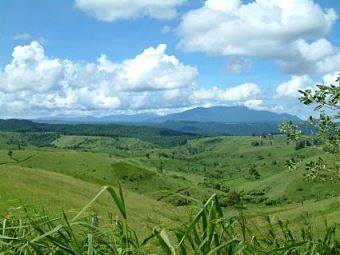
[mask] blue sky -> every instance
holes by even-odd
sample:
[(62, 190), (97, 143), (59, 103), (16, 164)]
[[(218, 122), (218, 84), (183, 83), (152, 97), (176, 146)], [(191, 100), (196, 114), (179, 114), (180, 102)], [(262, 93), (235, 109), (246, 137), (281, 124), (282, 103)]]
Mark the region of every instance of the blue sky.
[(260, 0), (255, 1), (223, 0), (192, 1), (188, 0), (131, 0), (1, 0), (0, 7), (0, 118), (21, 117), (104, 115), (123, 113), (155, 112), (161, 114), (179, 111), (198, 106), (229, 105), (244, 105), (250, 108), (292, 113), (304, 118), (312, 111), (298, 103), (298, 89), (313, 88), (316, 83), (332, 83), (340, 70), (340, 25), (338, 20), (340, 0)]

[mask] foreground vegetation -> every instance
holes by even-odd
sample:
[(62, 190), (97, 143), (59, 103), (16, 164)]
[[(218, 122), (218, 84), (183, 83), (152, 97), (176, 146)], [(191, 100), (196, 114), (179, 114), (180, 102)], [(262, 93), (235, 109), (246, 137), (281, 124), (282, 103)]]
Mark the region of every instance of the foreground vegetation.
[[(340, 254), (340, 244), (336, 239), (336, 226), (326, 226), (323, 233), (316, 235), (308, 218), (305, 218), (304, 226), (298, 234), (291, 230), (288, 221), (279, 221), (275, 224), (267, 217), (267, 226), (254, 232), (250, 229), (246, 217), (242, 214), (236, 217), (225, 217), (217, 196), (213, 195), (203, 204), (191, 220), (180, 228), (171, 228), (167, 230), (156, 226), (147, 238), (140, 240), (134, 230), (130, 228), (127, 222), (127, 213), (121, 188), (118, 193), (111, 187), (107, 186), (102, 188), (92, 200), (73, 217), (69, 218), (65, 212), (62, 218), (50, 218), (46, 215), (40, 215), (25, 208), (22, 215), (8, 215), (1, 224), (2, 231), (0, 247), (4, 254), (131, 254), (150, 254), (150, 249), (166, 254), (279, 254)], [(88, 209), (104, 191), (108, 191), (120, 213), (120, 218), (111, 215), (106, 222), (95, 213), (86, 213)], [(177, 241), (171, 241), (170, 234)]]

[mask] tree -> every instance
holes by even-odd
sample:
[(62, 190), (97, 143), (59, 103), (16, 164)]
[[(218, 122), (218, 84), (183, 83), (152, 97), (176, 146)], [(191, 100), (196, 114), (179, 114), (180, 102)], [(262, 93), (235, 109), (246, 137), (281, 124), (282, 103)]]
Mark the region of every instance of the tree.
[(248, 171), (249, 175), (250, 175), (256, 179), (260, 179), (261, 175), (260, 174), (256, 169), (255, 165), (253, 165)]
[(300, 140), (296, 143), (295, 150), (299, 150), (305, 148), (306, 146), (306, 141), (304, 140)]
[(287, 142), (288, 144), (290, 140), (295, 141), (296, 145), (298, 143), (296, 142), (300, 139), (301, 135), (301, 131), (298, 126), (291, 121), (287, 121), (280, 124), (279, 129), (280, 132), (286, 134), (287, 138)]
[[(335, 154), (338, 158), (340, 143), (340, 127), (339, 123), (340, 115), (340, 73), (336, 81), (337, 85), (329, 84), (331, 85), (316, 85), (316, 90), (307, 89), (298, 91), (302, 94), (299, 101), (306, 105), (315, 105), (314, 110), (319, 112), (319, 117), (317, 118), (310, 116), (308, 121), (316, 130), (316, 138), (323, 143), (323, 149), (326, 153)], [(307, 180), (336, 181), (340, 181), (340, 170), (337, 165), (336, 167), (329, 166), (320, 156), (316, 162), (312, 161), (306, 164), (306, 172), (305, 176)], [(287, 134), (287, 138), (296, 142), (301, 138), (301, 132), (296, 125), (291, 122), (285, 122), (280, 125), (280, 132)]]
[(340, 128), (339, 124), (340, 114), (340, 74), (336, 81), (339, 85), (317, 85), (317, 90), (313, 91), (309, 89), (303, 91), (299, 90), (302, 95), (299, 99), (303, 104), (308, 105), (316, 104), (315, 110), (320, 111), (319, 117), (320, 118), (316, 119), (311, 116), (309, 118), (309, 122), (316, 128), (318, 132), (318, 136), (323, 140), (325, 145), (324, 150), (331, 153), (338, 153), (340, 144)]
[(233, 206), (239, 204), (241, 201), (241, 195), (240, 193), (235, 191), (232, 191), (228, 193), (227, 200), (228, 205)]

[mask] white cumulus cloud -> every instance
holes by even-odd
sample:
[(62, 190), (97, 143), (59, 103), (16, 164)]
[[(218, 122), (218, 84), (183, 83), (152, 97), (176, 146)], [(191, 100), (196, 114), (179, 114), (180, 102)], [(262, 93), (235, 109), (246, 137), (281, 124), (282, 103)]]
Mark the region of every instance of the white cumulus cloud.
[[(260, 110), (262, 110), (266, 109), (264, 105), (264, 101), (260, 99), (254, 99), (252, 100), (248, 100), (243, 103), (243, 105), (251, 109)], [(274, 110), (272, 109), (271, 109), (269, 110)]]
[(34, 41), (29, 45), (21, 46), (15, 47), (15, 48), (12, 54), (12, 62), (6, 66), (3, 73), (0, 73), (0, 90), (8, 91), (8, 92), (12, 91), (29, 90), (38, 92), (42, 92), (52, 90), (55, 86), (63, 71), (63, 65), (59, 59), (50, 59), (45, 56), (43, 47), (38, 42)]
[(301, 94), (297, 91), (299, 90), (312, 89), (314, 84), (313, 80), (307, 75), (302, 75), (304, 76), (292, 76), (290, 80), (282, 83), (277, 86), (276, 91), (278, 97), (295, 98), (296, 98)]
[(192, 100), (195, 101), (211, 102), (218, 103), (234, 102), (245, 101), (253, 99), (257, 99), (261, 94), (261, 90), (257, 84), (251, 83), (246, 83), (238, 86), (233, 87), (224, 89), (221, 89), (217, 87), (196, 89), (192, 95)]
[(173, 89), (187, 86), (193, 82), (197, 75), (197, 70), (192, 67), (184, 65), (174, 56), (165, 55), (166, 47), (164, 43), (155, 48), (150, 48), (146, 49), (139, 55), (132, 59), (123, 61), (118, 69), (117, 82), (121, 89), (134, 90), (150, 90)]
[[(2, 110), (9, 112), (43, 114), (60, 114), (67, 113), (79, 115), (79, 113), (86, 114), (90, 113), (104, 112), (108, 110), (153, 107), (148, 101), (152, 102), (158, 107), (162, 107), (162, 96), (161, 91), (172, 91), (193, 86), (198, 73), (196, 68), (183, 64), (174, 56), (166, 55), (166, 45), (162, 44), (154, 48), (152, 47), (146, 49), (140, 54), (133, 58), (124, 60), (120, 62), (113, 62), (106, 55), (101, 55), (96, 62), (78, 63), (65, 59), (51, 58), (46, 55), (43, 47), (38, 42), (34, 41), (27, 45), (15, 47), (12, 54), (12, 61), (0, 71), (0, 97)], [(153, 93), (159, 95), (151, 101)], [(171, 98), (171, 92), (168, 93), (169, 101)]]
[(186, 0), (120, 0), (75, 0), (76, 7), (85, 12), (97, 18), (98, 20), (110, 22), (120, 19), (126, 19), (135, 18), (141, 16), (148, 16), (153, 18), (162, 19), (167, 19), (175, 17), (177, 15), (176, 8), (186, 2)]
[(292, 44), (291, 49), (295, 51), (294, 57), (277, 60), (282, 67), (286, 73), (298, 75), (308, 74), (312, 74), (323, 75), (340, 70), (340, 50), (336, 47), (331, 44), (328, 40), (324, 39), (319, 39), (311, 43), (308, 43), (304, 40), (300, 39)]
[(60, 115), (71, 115), (75, 116), (86, 115), (107, 115), (135, 111), (159, 111), (163, 112), (189, 108), (193, 106), (226, 104), (231, 105), (245, 105), (249, 107), (260, 109), (262, 107), (261, 90), (259, 86), (253, 83), (247, 83), (223, 89), (218, 87), (202, 88), (196, 84), (198, 73), (196, 68), (182, 63), (176, 57), (166, 53), (166, 44), (148, 48), (132, 58), (117, 62), (110, 60), (108, 56), (102, 54), (93, 62), (77, 62), (66, 59), (48, 57), (42, 45), (35, 41), (27, 45), (16, 46), (12, 53), (12, 61), (0, 70), (0, 97), (1, 117), (30, 117)]
[[(330, 57), (331, 53), (339, 51), (324, 39), (318, 39), (327, 34), (338, 17), (334, 9), (323, 9), (311, 0), (258, 0), (248, 3), (243, 3), (239, 0), (207, 0), (202, 7), (188, 12), (183, 17), (177, 31), (180, 38), (179, 47), (187, 51), (199, 51), (211, 54), (228, 56), (243, 55), (255, 56), (273, 59), (278, 62), (286, 73), (294, 74), (323, 73), (332, 71), (331, 61), (339, 62), (339, 55)], [(316, 42), (308, 43), (304, 40), (314, 38)], [(327, 60), (321, 59), (327, 55)], [(310, 50), (316, 50), (312, 54)]]

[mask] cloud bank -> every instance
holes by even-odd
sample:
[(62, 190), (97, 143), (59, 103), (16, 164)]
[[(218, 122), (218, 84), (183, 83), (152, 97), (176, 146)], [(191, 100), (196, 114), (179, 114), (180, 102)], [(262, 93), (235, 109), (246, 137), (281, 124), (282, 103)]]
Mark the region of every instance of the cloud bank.
[(118, 111), (137, 110), (155, 110), (169, 108), (188, 107), (205, 103), (213, 104), (228, 103), (240, 103), (259, 98), (261, 90), (257, 85), (252, 83), (239, 85), (234, 87), (222, 90), (217, 87), (209, 88), (201, 88), (195, 83), (199, 72), (195, 67), (183, 64), (175, 57), (166, 53), (166, 44), (161, 44), (156, 47), (149, 47), (133, 58), (116, 63), (103, 54), (94, 62), (80, 63), (66, 59), (52, 58), (46, 55), (43, 46), (36, 41), (32, 41), (29, 45), (15, 46), (12, 55), (12, 61), (0, 71), (0, 107), (8, 116), (23, 116), (33, 113), (37, 116), (56, 115), (109, 115)]
[[(340, 70), (340, 51), (325, 39), (319, 39), (328, 33), (337, 19), (337, 15), (334, 9), (323, 9), (311, 0), (279, 0), (275, 1), (269, 0), (258, 0), (245, 4), (238, 0), (207, 0), (201, 8), (192, 10), (184, 15), (177, 31), (180, 40), (179, 47), (186, 51), (197, 51), (212, 55), (235, 56), (254, 56), (273, 60), (277, 62), (285, 73), (293, 75), (318, 74), (324, 74), (335, 71)], [(315, 40), (310, 42), (310, 38)]]

